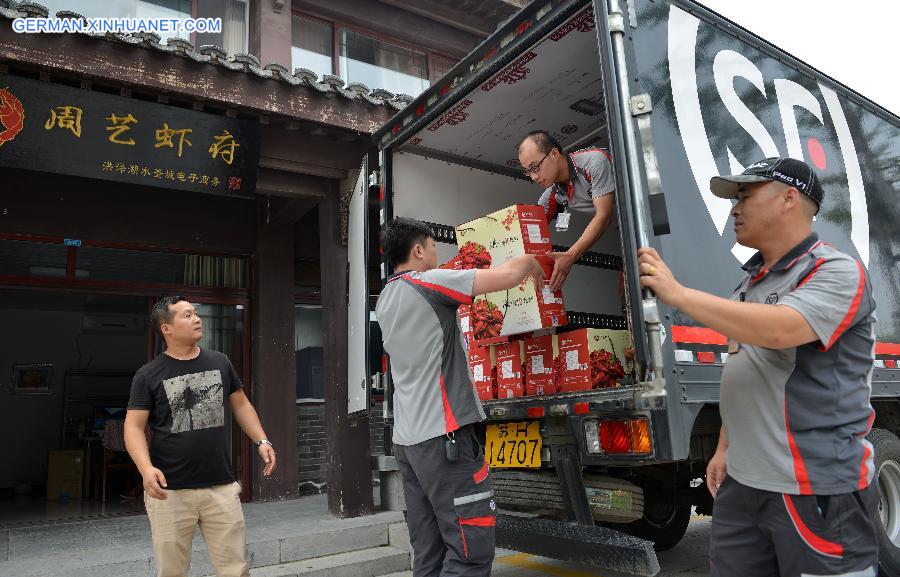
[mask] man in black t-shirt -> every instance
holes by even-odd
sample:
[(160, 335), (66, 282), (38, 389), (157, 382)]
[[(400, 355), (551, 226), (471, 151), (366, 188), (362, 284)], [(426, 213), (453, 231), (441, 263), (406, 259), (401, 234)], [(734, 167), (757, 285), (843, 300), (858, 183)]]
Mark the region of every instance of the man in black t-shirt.
[[(152, 322), (166, 342), (166, 350), (136, 372), (133, 382), (125, 424), (125, 440), (127, 449), (143, 477), (146, 510), (150, 521), (159, 577), (186, 577), (190, 563), (191, 546), (195, 529), (199, 525), (208, 549), (210, 559), (219, 577), (250, 577), (245, 557), (245, 524), (239, 498), (240, 488), (232, 475), (226, 443), (225, 408), (227, 402), (235, 420), (256, 445), (265, 464), (264, 475), (269, 476), (276, 467), (275, 453), (263, 430), (256, 412), (243, 392), (240, 380), (228, 358), (220, 352), (201, 350), (197, 343), (202, 339), (202, 322), (193, 305), (180, 297), (165, 297), (153, 307)], [(144, 431), (149, 422), (152, 438), (149, 449)]]

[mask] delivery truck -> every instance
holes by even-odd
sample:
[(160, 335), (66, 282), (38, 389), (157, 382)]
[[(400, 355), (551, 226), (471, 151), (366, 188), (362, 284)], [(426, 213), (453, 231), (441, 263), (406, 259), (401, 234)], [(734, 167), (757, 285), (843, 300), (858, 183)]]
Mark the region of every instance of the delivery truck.
[[(558, 341), (580, 330), (626, 331), (632, 350), (626, 373), (610, 387), (542, 392), (537, 388), (482, 401), (488, 420), (481, 426), (498, 506), (497, 546), (643, 575), (659, 572), (655, 551), (673, 548), (685, 534), (692, 512), (710, 515), (713, 501), (704, 483), (705, 467), (716, 448), (721, 421), (718, 409), (720, 376), (727, 356), (726, 339), (640, 289), (635, 254), (640, 246), (656, 247), (684, 285), (728, 297), (744, 275), (740, 267), (754, 252), (736, 242), (729, 221), (732, 204), (709, 193), (709, 180), (714, 175), (738, 173), (761, 157), (788, 156), (803, 159), (817, 170), (827, 195), (813, 228), (822, 238), (867, 266), (877, 299), (877, 339), (871, 397), (876, 414), (869, 440), (874, 445), (881, 496), (879, 525), (882, 575), (900, 576), (900, 303), (900, 118), (728, 20), (690, 0), (536, 0), (519, 12), (376, 133), (378, 164), (364, 162), (349, 207), (349, 412), (366, 411), (372, 389), (384, 389), (390, 423), (389, 359), (370, 360), (381, 349), (372, 319), (373, 300), (392, 271), (378, 251), (377, 230), (395, 216), (416, 218), (432, 225), (441, 263), (458, 256), (457, 226), (512, 205), (535, 204), (542, 190), (522, 174), (516, 146), (531, 130), (547, 129), (568, 152), (595, 146), (609, 155), (615, 174), (616, 222), (573, 268), (562, 292), (566, 321), (552, 331)], [(574, 214), (568, 232), (551, 231), (553, 248), (563, 250), (576, 241), (590, 215)], [(812, 34), (809, 42), (829, 42)]]

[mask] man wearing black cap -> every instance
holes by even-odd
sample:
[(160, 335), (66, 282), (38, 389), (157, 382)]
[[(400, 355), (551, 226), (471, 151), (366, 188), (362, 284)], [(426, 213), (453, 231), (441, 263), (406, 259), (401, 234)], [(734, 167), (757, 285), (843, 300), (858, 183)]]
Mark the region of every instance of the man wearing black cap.
[(660, 300), (729, 338), (729, 354), (721, 377), (720, 408), (723, 423), (717, 451), (707, 467), (707, 486), (715, 498), (710, 552), (711, 575), (718, 577), (800, 577), (804, 575), (875, 577), (877, 569), (876, 521), (878, 497), (872, 446), (865, 439), (875, 415), (869, 400), (874, 357), (874, 301), (865, 266), (821, 241), (812, 230), (812, 221), (824, 198), (816, 173), (804, 162), (789, 158), (767, 158), (752, 165), (741, 174), (712, 178), (710, 186), (716, 196), (738, 200), (732, 212), (737, 242), (760, 251), (744, 265), (747, 275), (728, 300), (679, 285), (654, 248), (640, 248), (638, 258), (642, 284), (652, 289)]

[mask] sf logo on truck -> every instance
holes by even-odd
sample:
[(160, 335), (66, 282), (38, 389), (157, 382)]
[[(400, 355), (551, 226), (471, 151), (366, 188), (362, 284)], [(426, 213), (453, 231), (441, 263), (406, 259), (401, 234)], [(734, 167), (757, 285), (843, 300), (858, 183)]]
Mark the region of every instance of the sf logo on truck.
[(20, 101), (6, 88), (0, 90), (0, 146), (14, 139), (18, 133), (22, 130), (24, 123), (25, 115), (23, 107)]
[[(754, 142), (764, 157), (790, 156), (799, 159), (808, 159), (820, 172), (828, 168), (828, 159), (821, 141), (814, 137), (801, 141), (796, 109), (804, 109), (806, 118), (811, 114), (835, 139), (846, 173), (852, 229), (850, 237), (863, 263), (869, 265), (869, 226), (866, 199), (860, 164), (847, 120), (837, 94), (825, 85), (817, 83), (818, 95), (792, 80), (784, 78), (765, 79), (759, 67), (745, 55), (730, 49), (719, 50), (711, 60), (707, 53), (698, 61), (697, 54), (700, 19), (672, 5), (668, 20), (668, 56), (674, 108), (681, 137), (694, 179), (714, 226), (721, 237), (732, 208), (731, 201), (713, 196), (709, 189), (710, 178), (719, 174), (702, 112), (719, 103), (707, 101), (701, 102), (698, 71), (709, 77), (709, 65), (721, 103)], [(781, 132), (786, 148), (779, 149), (773, 136), (760, 119), (761, 110), (752, 110), (735, 89), (735, 83), (740, 78), (743, 85), (749, 82), (768, 103), (777, 102)], [(721, 153), (727, 156), (730, 174), (738, 174), (745, 168), (734, 154), (732, 146), (726, 146)], [(755, 251), (735, 243), (731, 253), (741, 262), (746, 261)], [(756, 158), (744, 158), (745, 163)]]

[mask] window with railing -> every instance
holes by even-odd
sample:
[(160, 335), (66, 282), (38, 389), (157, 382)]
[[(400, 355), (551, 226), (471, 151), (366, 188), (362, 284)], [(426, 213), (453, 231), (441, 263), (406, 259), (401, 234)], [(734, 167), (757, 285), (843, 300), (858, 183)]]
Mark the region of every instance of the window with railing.
[(164, 44), (169, 38), (178, 37), (191, 41), (197, 47), (210, 44), (222, 47), (229, 55), (248, 52), (248, 44), (249, 0), (41, 0), (40, 4), (48, 8), (49, 14), (52, 18), (60, 11), (72, 11), (89, 18), (173, 18), (177, 19), (198, 18), (221, 18), (222, 24), (221, 33), (179, 33), (161, 34), (161, 40)]
[(310, 69), (320, 77), (325, 74), (332, 74), (341, 78), (346, 84), (361, 83), (372, 89), (381, 88), (397, 94), (419, 95), (449, 70), (457, 61), (426, 48), (410, 46), (399, 41), (337, 22), (324, 20), (305, 14), (294, 13), (292, 25), (292, 67)]

